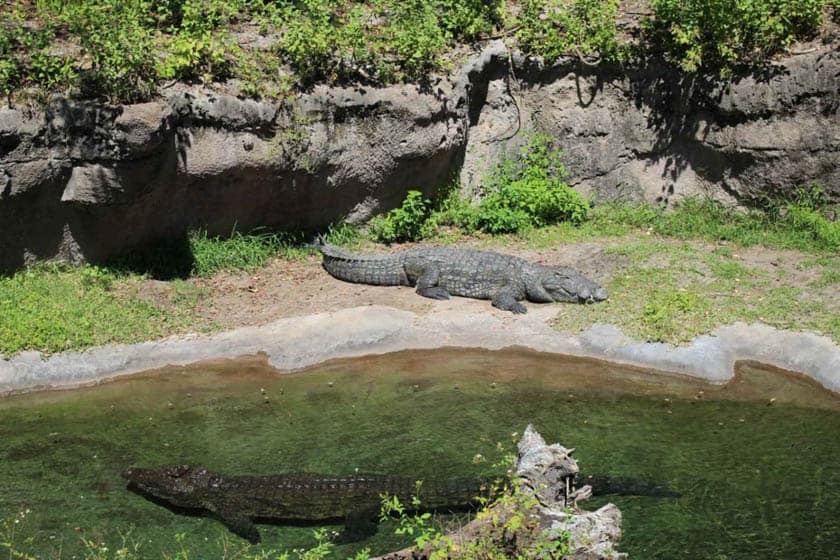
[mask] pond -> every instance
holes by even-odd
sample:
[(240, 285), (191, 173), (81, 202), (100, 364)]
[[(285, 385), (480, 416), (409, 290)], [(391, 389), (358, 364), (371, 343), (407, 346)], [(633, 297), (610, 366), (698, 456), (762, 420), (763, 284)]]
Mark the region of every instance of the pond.
[[(38, 559), (84, 557), (82, 538), (106, 543), (112, 550), (125, 539), (140, 546), (146, 557), (157, 558), (185, 547), (193, 558), (220, 558), (223, 547), (235, 548), (244, 543), (211, 518), (176, 514), (128, 490), (119, 473), (127, 467), (187, 463), (230, 474), (261, 474), (304, 471), (334, 474), (377, 473), (426, 478), (487, 476), (499, 471), (493, 465), (513, 444), (513, 434), (532, 422), (548, 441), (574, 447), (583, 474), (628, 477), (674, 490), (680, 496), (608, 495), (583, 504), (589, 510), (612, 500), (623, 511), (625, 535), (619, 548), (634, 558), (763, 559), (836, 558), (840, 537), (840, 399), (807, 380), (753, 364), (740, 364), (735, 379), (724, 387), (607, 363), (511, 349), (499, 352), (447, 349), (405, 352), (330, 362), (298, 373), (279, 376), (261, 357), (169, 368), (85, 389), (31, 394), (0, 399), (0, 515)], [(313, 546), (312, 527), (260, 525), (264, 549), (289, 549)], [(406, 545), (390, 525), (367, 541), (340, 545), (338, 559), (367, 546), (380, 553)], [(11, 518), (28, 509), (26, 517), (16, 525)]]

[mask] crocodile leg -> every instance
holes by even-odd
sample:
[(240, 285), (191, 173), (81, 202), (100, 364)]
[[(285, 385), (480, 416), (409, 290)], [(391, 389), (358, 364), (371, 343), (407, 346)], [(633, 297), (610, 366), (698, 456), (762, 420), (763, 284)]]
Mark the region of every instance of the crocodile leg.
[(420, 295), (431, 299), (442, 300), (446, 300), (450, 298), (450, 294), (444, 288), (437, 285), (440, 279), (440, 269), (436, 264), (426, 262), (418, 266), (413, 263), (407, 263), (406, 268), (411, 269), (417, 273), (416, 292)]
[(378, 531), (377, 517), (381, 506), (377, 505), (361, 506), (348, 511), (345, 517), (345, 527), (338, 539), (341, 544), (356, 542), (372, 536)]
[(216, 507), (215, 504), (208, 504), (207, 509), (214, 513), (222, 523), (226, 525), (230, 531), (247, 540), (252, 544), (258, 544), (261, 539), (259, 532), (255, 524), (249, 518), (238, 511), (223, 507)]
[(509, 311), (515, 314), (522, 314), (527, 313), (527, 308), (522, 304), (517, 301), (517, 293), (514, 288), (507, 286), (499, 290), (492, 298), (492, 306), (502, 310)]

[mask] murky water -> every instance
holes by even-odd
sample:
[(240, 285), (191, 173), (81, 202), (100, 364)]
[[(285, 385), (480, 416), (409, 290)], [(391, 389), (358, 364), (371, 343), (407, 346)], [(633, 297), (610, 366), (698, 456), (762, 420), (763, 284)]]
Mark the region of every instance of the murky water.
[[(498, 441), (511, 448), (511, 436), (531, 421), (549, 441), (577, 447), (576, 457), (586, 473), (638, 478), (674, 489), (681, 497), (607, 496), (589, 502), (590, 509), (611, 500), (625, 513), (625, 535), (621, 548), (636, 559), (836, 559), (840, 552), (840, 400), (805, 380), (756, 366), (742, 365), (735, 380), (724, 388), (597, 362), (516, 351), (446, 350), (402, 353), (335, 362), (297, 374), (280, 376), (257, 358), (167, 370), (82, 390), (38, 394), (0, 399), (0, 518), (31, 510), (23, 522), (15, 525), (15, 541), (30, 539), (37, 558), (70, 558), (83, 554), (82, 538), (107, 542), (112, 549), (126, 534), (152, 559), (177, 549), (177, 533), (194, 558), (218, 558), (225, 539), (229, 546), (239, 543), (215, 519), (178, 515), (127, 490), (119, 474), (125, 467), (187, 463), (233, 474), (308, 471), (343, 474), (359, 471), (425, 477), (490, 475)], [(312, 546), (312, 528), (260, 525), (265, 549), (281, 549)], [(380, 552), (406, 544), (384, 526), (372, 540), (340, 547), (340, 559), (366, 545)], [(488, 461), (472, 462), (480, 452)]]

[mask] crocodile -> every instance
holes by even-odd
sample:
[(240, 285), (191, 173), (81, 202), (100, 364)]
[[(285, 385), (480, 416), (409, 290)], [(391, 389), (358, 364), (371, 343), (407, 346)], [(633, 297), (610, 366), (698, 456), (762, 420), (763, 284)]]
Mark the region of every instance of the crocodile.
[[(152, 469), (129, 467), (122, 474), (131, 489), (154, 500), (162, 501), (183, 510), (197, 510), (213, 514), (233, 532), (253, 543), (260, 542), (260, 535), (253, 520), (268, 520), (284, 522), (322, 522), (344, 518), (347, 527), (356, 526), (377, 516), (384, 496), (394, 496), (410, 508), (415, 496), (419, 497), (424, 510), (462, 510), (486, 502), (494, 485), (492, 481), (479, 479), (426, 480), (420, 483), (413, 478), (370, 474), (335, 476), (307, 473), (237, 476), (224, 475), (186, 465), (175, 465)], [(567, 506), (575, 503), (576, 490), (575, 481), (579, 476), (586, 482), (589, 493), (662, 497), (679, 497), (680, 493), (646, 480), (602, 475), (581, 475), (572, 468), (560, 474), (565, 480), (563, 501)]]
[(460, 510), (475, 506), (483, 496), (488, 496), (487, 483), (476, 479), (426, 480), (419, 484), (415, 479), (394, 476), (359, 474), (344, 476), (333, 476), (308, 473), (277, 474), (261, 476), (229, 476), (186, 465), (177, 465), (150, 469), (129, 467), (121, 474), (129, 483), (129, 488), (154, 500), (159, 500), (181, 509), (211, 512), (233, 532), (253, 543), (260, 542), (260, 534), (253, 520), (267, 520), (287, 522), (322, 522), (344, 518), (348, 527), (361, 521), (373, 519), (379, 513), (383, 495), (395, 497), (411, 508), (412, 497), (419, 496), (424, 510)]
[(519, 301), (526, 300), (537, 303), (563, 302), (580, 303), (591, 303), (608, 299), (607, 290), (570, 267), (538, 264), (510, 255), (495, 252), (443, 247), (415, 248), (391, 254), (353, 254), (319, 240), (317, 245), (323, 256), (323, 267), (335, 278), (350, 282), (384, 286), (414, 286), (418, 295), (443, 301), (452, 295), (480, 299), (490, 299), (494, 307), (517, 314), (527, 313), (527, 308)]

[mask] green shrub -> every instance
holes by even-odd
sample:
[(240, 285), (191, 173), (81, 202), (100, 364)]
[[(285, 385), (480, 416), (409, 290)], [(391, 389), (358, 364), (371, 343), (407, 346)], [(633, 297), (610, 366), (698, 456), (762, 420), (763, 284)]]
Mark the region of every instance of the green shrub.
[(148, 99), (153, 91), (156, 80), (153, 34), (149, 26), (155, 22), (150, 7), (150, 0), (98, 0), (78, 3), (61, 4), (60, 16), (71, 32), (77, 36), (83, 51), (90, 58), (91, 68), (83, 73), (84, 84), (90, 93), (105, 95), (114, 102), (134, 102)]
[(518, 159), (510, 159), (503, 162), (489, 180), (489, 193), (479, 206), (474, 218), (475, 229), (495, 234), (519, 231), (529, 227), (539, 227), (564, 221), (579, 224), (586, 220), (589, 208), (587, 201), (563, 181), (567, 171), (560, 162), (561, 151), (554, 149), (550, 136), (536, 135), (523, 149)]
[(337, 48), (336, 20), (334, 12), (338, 5), (337, 0), (302, 0), (291, 5), (282, 12), (282, 21), (287, 27), (278, 46), (280, 55), (286, 59), (304, 82), (322, 78), (335, 79), (335, 63), (333, 55)]
[(599, 56), (605, 59), (618, 59), (621, 54), (617, 37), (616, 14), (619, 3), (618, 0), (523, 0), (519, 20), (520, 27), (516, 34), (522, 49), (527, 53), (541, 56), (550, 62), (563, 55), (592, 56)]
[(11, 12), (0, 14), (0, 94), (7, 97), (20, 85), (21, 75), (20, 63), (15, 52), (19, 38), (23, 36), (22, 22), (16, 13)]
[(654, 47), (659, 49), (684, 71), (694, 72), (700, 69), (715, 69), (726, 75), (736, 64), (759, 62), (788, 45), (796, 39), (810, 36), (818, 31), (828, 2), (837, 0), (651, 0), (654, 17), (645, 24)]
[(161, 79), (173, 79), (190, 80), (201, 78), (207, 81), (224, 78), (229, 75), (233, 57), (239, 53), (239, 47), (230, 40), (226, 29), (218, 29), (235, 19), (241, 6), (241, 1), (224, 2), (220, 0), (203, 1), (199, 0), (183, 0), (177, 3), (171, 1), (160, 15), (165, 21), (178, 21), (177, 26), (172, 26), (172, 34), (167, 41), (164, 58), (156, 67)]
[(27, 71), (29, 79), (36, 84), (41, 86), (47, 90), (51, 90), (57, 87), (67, 87), (74, 83), (77, 76), (74, 60), (68, 57), (58, 56), (50, 54), (47, 50), (34, 53), (30, 58), (29, 65)]
[(497, 26), (502, 26), (505, 10), (504, 0), (436, 0), (435, 5), (436, 11), (439, 15), (441, 26), (455, 38), (467, 39), (491, 32)]
[(375, 240), (386, 243), (409, 241), (420, 239), (425, 231), (424, 227), (430, 215), (431, 205), (430, 201), (423, 197), (422, 193), (413, 190), (408, 192), (407, 196), (400, 207), (392, 210), (383, 216), (378, 217), (371, 221), (370, 227), (371, 235)]
[(408, 78), (417, 78), (439, 66), (439, 56), (447, 47), (450, 36), (440, 24), (435, 6), (427, 0), (405, 0), (394, 4), (391, 13), (388, 38), (398, 58), (402, 73)]

